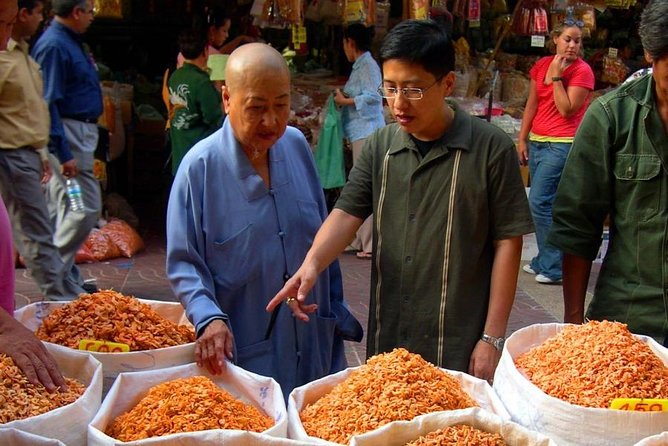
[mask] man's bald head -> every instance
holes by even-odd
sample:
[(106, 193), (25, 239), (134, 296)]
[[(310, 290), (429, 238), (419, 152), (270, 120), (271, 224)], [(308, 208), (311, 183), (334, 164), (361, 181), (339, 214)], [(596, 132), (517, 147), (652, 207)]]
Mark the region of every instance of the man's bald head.
[(225, 78), (227, 87), (232, 91), (240, 86), (256, 79), (259, 77), (270, 79), (287, 79), (289, 83), (290, 74), (286, 61), (279, 52), (270, 46), (262, 43), (251, 43), (241, 46), (232, 52), (227, 62), (225, 70)]
[(0, 50), (6, 50), (8, 40), (11, 36), (14, 23), (16, 19), (18, 11), (17, 0), (0, 0)]

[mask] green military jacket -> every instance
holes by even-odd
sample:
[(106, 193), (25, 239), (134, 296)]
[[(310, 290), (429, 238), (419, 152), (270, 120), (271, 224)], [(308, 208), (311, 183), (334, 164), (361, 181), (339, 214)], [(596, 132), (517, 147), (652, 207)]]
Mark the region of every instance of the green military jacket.
[(208, 73), (191, 63), (185, 63), (182, 67), (176, 70), (170, 77), (168, 82), (170, 101), (175, 110), (170, 124), (170, 133), (172, 152), (172, 174), (175, 174), (184, 155), (198, 142), (211, 134), (220, 127), (223, 115), (221, 105), (221, 97), (210, 80)]
[(365, 218), (373, 212), (374, 224), (374, 253), (367, 344), (367, 356), (404, 347), (439, 366), (467, 371), (471, 353), (482, 333), (487, 313), (494, 252), (493, 242), (522, 235), (534, 231), (514, 143), (504, 132), (484, 121), (469, 115), (451, 102), (455, 115), (453, 124), (446, 134), (423, 158), (409, 135), (395, 123), (377, 131), (368, 138), (335, 207), (357, 217)]
[(562, 175), (553, 210), (553, 223), (549, 241), (565, 252), (593, 260), (599, 248), (604, 220), (610, 214), (610, 240), (597, 283), (593, 300), (587, 311), (587, 318), (613, 320), (627, 323), (632, 332), (651, 336), (663, 343), (668, 331), (668, 135), (658, 113), (653, 95), (654, 85), (653, 77), (649, 75), (623, 85), (598, 99), (591, 104), (578, 130)]

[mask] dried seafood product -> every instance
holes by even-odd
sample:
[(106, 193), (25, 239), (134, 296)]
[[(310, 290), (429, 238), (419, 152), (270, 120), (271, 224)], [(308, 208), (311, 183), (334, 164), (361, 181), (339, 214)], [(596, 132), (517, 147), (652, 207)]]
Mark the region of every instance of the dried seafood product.
[(254, 407), (237, 400), (207, 377), (197, 376), (169, 381), (152, 387), (134, 408), (116, 418), (108, 427), (105, 434), (122, 441), (131, 441), (184, 432), (193, 432), (212, 429), (234, 429), (259, 432), (269, 429), (274, 423), (273, 419), (262, 413)]
[(14, 421), (37, 416), (74, 402), (84, 393), (85, 385), (73, 379), (65, 378), (68, 389), (49, 393), (44, 386), (31, 384), (25, 375), (10, 357), (0, 353), (0, 425)]
[(477, 429), (469, 425), (462, 424), (462, 425), (451, 426), (430, 433), (406, 444), (406, 446), (506, 446), (507, 444), (499, 433), (491, 433)]
[(646, 343), (637, 338), (630, 332), (625, 324), (607, 321), (591, 321), (585, 324), (566, 326), (560, 333), (516, 358), (516, 365), (533, 383), (547, 394), (573, 404), (587, 407), (608, 408), (614, 398), (668, 398), (668, 368)]
[(353, 371), (344, 381), (338, 384), (327, 394), (301, 411), (300, 417), (306, 432), (311, 436), (342, 444), (348, 444), (352, 435), (361, 434), (397, 420), (410, 420), (419, 415), (439, 411), (459, 409), (476, 406), (475, 402), (463, 389), (457, 379), (423, 359), (420, 355), (411, 353), (404, 349), (398, 348), (389, 353), (382, 354), (369, 358), (366, 364)]
[(111, 290), (106, 290), (90, 294), (82, 294), (75, 300), (56, 309), (44, 319), (36, 333), (39, 339), (77, 349), (81, 339), (116, 342), (128, 344), (131, 351), (149, 350), (185, 344), (195, 341), (194, 328), (184, 325), (179, 325), (163, 317), (148, 305), (131, 296), (127, 296)]

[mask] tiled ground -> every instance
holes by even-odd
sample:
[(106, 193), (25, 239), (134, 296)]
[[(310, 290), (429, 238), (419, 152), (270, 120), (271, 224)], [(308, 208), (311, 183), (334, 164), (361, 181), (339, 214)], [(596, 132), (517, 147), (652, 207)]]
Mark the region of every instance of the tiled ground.
[[(81, 268), (85, 278), (94, 278), (100, 288), (112, 288), (122, 293), (144, 298), (171, 301), (175, 299), (165, 276), (165, 249), (164, 238), (160, 231), (143, 231), (147, 249), (131, 259), (118, 259), (103, 263), (82, 265)], [(508, 327), (508, 334), (533, 323), (556, 322), (562, 318), (561, 286), (537, 284), (530, 275), (520, 272), (516, 297)], [(367, 320), (369, 296), (369, 282), (371, 262), (367, 260), (360, 260), (350, 254), (341, 254), (340, 260), (344, 276), (345, 294), (352, 310), (365, 328)], [(26, 270), (16, 269), (16, 302), (17, 308), (42, 298)], [(348, 343), (347, 354), (350, 365), (357, 365), (363, 362), (365, 357), (365, 340), (358, 344)], [(526, 236), (523, 262), (529, 259), (535, 249), (533, 245), (533, 236)], [(593, 272), (599, 271), (596, 264)]]

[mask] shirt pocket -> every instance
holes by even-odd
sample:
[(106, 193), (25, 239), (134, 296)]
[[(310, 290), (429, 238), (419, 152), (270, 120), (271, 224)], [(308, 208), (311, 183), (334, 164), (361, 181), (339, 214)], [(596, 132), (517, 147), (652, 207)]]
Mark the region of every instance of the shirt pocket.
[(302, 200), (297, 200), (300, 214), (300, 223), (301, 229), (307, 241), (309, 248), (313, 241), (315, 236), (323, 221), (320, 215), (318, 203), (314, 202)]
[(260, 272), (260, 259), (257, 254), (257, 247), (254, 242), (254, 229), (252, 224), (248, 224), (236, 233), (223, 241), (213, 241), (207, 262), (211, 269), (215, 281), (217, 285), (228, 291), (234, 291), (258, 276)]
[(650, 219), (658, 213), (661, 197), (661, 159), (656, 155), (626, 154), (616, 154), (614, 172), (617, 188), (615, 193), (618, 198), (617, 209), (629, 216), (633, 214), (645, 221)]

